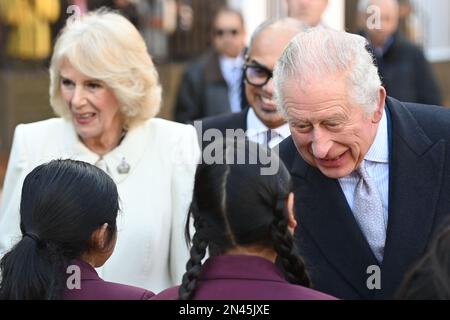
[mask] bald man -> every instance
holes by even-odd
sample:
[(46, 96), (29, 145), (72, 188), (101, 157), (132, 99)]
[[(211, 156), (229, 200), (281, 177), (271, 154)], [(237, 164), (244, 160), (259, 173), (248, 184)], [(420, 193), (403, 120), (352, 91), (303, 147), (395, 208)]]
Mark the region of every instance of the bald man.
[(434, 77), (431, 66), (425, 57), (422, 49), (405, 38), (398, 32), (399, 18), (399, 5), (397, 0), (361, 0), (359, 8), (366, 16), (363, 34), (370, 42), (379, 70), (383, 83), (389, 95), (402, 101), (436, 105), (440, 105), (442, 101), (440, 91), (437, 83)]
[(314, 27), (322, 24), (322, 16), (326, 9), (328, 5), (328, 0), (285, 0), (288, 8), (288, 16), (297, 19), (310, 26)]
[(224, 136), (227, 129), (243, 130), (251, 141), (265, 145), (269, 148), (273, 148), (290, 135), (289, 127), (282, 115), (278, 113), (273, 94), (273, 88), (272, 73), (277, 60), (291, 39), (297, 34), (305, 29), (305, 25), (292, 17), (276, 21), (267, 21), (260, 25), (252, 35), (244, 67), (245, 93), (249, 106), (239, 113), (207, 118), (202, 121), (202, 127), (203, 133), (208, 129), (219, 129)]

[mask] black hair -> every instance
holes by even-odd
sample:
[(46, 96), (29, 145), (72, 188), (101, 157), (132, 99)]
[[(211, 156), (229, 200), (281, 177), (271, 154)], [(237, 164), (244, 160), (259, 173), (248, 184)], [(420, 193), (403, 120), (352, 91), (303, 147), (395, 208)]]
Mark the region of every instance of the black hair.
[(450, 224), (446, 223), (433, 241), (430, 247), (420, 261), (416, 263), (410, 271), (406, 275), (396, 295), (396, 299), (417, 300), (450, 300)]
[(40, 165), (27, 175), (23, 183), (20, 207), (20, 226), (23, 237), (0, 261), (0, 269), (2, 277), (0, 284), (0, 299), (58, 299), (64, 288), (66, 277), (66, 270), (71, 260), (78, 258), (85, 252), (93, 247), (91, 239), (92, 233), (106, 223), (108, 224), (108, 245), (111, 244), (116, 234), (116, 219), (119, 209), (119, 202), (117, 189), (115, 183), (106, 173), (94, 166), (83, 162), (70, 160), (55, 160), (46, 164)]
[[(273, 248), (276, 252), (278, 261), (287, 280), (292, 283), (310, 287), (310, 282), (305, 270), (304, 263), (297, 253), (294, 243), (294, 239), (288, 228), (288, 212), (285, 204), (292, 187), (290, 175), (285, 166), (275, 153), (247, 140), (240, 139), (232, 141), (214, 141), (224, 151), (222, 161), (211, 164), (200, 164), (197, 169), (195, 180), (193, 198), (186, 225), (186, 237), (189, 241), (190, 217), (194, 220), (195, 233), (192, 238), (192, 244), (190, 255), (179, 291), (179, 299), (184, 300), (193, 299), (202, 266), (202, 262), (208, 248), (211, 256), (221, 255), (227, 250), (236, 246), (258, 244)], [(258, 155), (261, 151), (270, 156), (270, 163), (273, 168), (279, 168), (275, 173), (266, 175), (262, 174), (262, 170), (265, 166)], [(240, 164), (236, 160), (237, 154), (242, 153), (257, 161)], [(230, 153), (234, 159), (229, 158)]]

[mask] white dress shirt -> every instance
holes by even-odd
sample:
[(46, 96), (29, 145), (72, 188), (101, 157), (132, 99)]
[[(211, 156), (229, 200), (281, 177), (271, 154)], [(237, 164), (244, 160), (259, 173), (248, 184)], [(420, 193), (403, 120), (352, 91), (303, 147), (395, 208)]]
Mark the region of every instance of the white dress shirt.
[(228, 88), (228, 93), (231, 110), (233, 112), (241, 112), (241, 88), (243, 72), (244, 59), (241, 55), (235, 58), (231, 58), (224, 56), (220, 56), (220, 66), (222, 74), (227, 84)]
[[(374, 182), (381, 197), (383, 205), (384, 220), (385, 228), (387, 228), (388, 218), (388, 206), (389, 184), (389, 153), (388, 130), (386, 113), (384, 112), (378, 128), (375, 140), (364, 158), (366, 171), (370, 177)], [(359, 179), (356, 173), (354, 172), (348, 176), (338, 179), (339, 182), (350, 208), (353, 212), (354, 192)]]
[[(257, 116), (253, 109), (254, 108), (250, 108), (247, 114), (247, 130), (246, 134), (249, 140), (261, 144), (266, 145), (267, 141), (267, 132), (269, 129)], [(283, 140), (291, 135), (289, 125), (286, 123), (281, 126), (272, 130), (272, 138), (268, 144), (269, 148), (273, 148), (283, 141)]]

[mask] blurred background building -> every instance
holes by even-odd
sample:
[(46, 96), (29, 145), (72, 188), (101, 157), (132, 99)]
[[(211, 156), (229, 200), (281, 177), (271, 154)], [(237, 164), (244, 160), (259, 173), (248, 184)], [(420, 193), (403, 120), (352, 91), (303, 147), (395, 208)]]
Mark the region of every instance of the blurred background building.
[[(301, 6), (307, 6), (311, 3), (327, 0), (57, 0), (0, 0), (0, 188), (1, 186), (14, 128), (19, 123), (26, 123), (48, 118), (53, 116), (48, 100), (48, 88), (49, 82), (47, 68), (52, 46), (55, 38), (67, 19), (76, 14), (82, 14), (103, 6), (114, 8), (126, 16), (138, 27), (145, 39), (160, 73), (160, 80), (164, 89), (163, 102), (160, 117), (173, 120), (175, 102), (181, 78), (187, 64), (210, 48), (211, 44), (211, 19), (220, 7), (227, 5), (240, 10), (244, 17), (248, 38), (260, 23), (266, 19), (287, 16), (288, 12), (287, 2), (292, 1), (302, 2)], [(410, 40), (423, 48), (427, 58), (431, 63), (446, 106), (450, 106), (450, 23), (448, 17), (450, 13), (450, 2), (446, 0), (399, 0), (401, 5), (399, 31)], [(360, 30), (361, 20), (358, 14), (358, 0), (329, 0), (326, 9), (322, 16), (320, 23), (329, 27), (355, 32)]]

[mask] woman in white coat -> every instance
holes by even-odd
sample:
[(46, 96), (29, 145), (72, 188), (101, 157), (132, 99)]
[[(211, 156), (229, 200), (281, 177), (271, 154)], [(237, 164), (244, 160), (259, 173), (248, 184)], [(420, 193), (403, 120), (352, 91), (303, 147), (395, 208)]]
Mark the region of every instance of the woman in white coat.
[(156, 70), (141, 36), (131, 23), (118, 14), (104, 11), (98, 11), (69, 22), (56, 42), (50, 68), (50, 103), (59, 118), (17, 126), (7, 170), (0, 210), (0, 255), (6, 252), (20, 239), (19, 218), (19, 203), (23, 178), (36, 166), (54, 159), (75, 159), (93, 164), (107, 172), (117, 184), (121, 203), (121, 212), (118, 218), (118, 239), (114, 254), (98, 272), (103, 279), (146, 288), (156, 292), (180, 282), (189, 253), (184, 240), (184, 226), (192, 194), (194, 174), (200, 153), (195, 128), (189, 126), (154, 118), (159, 111), (161, 91)]

